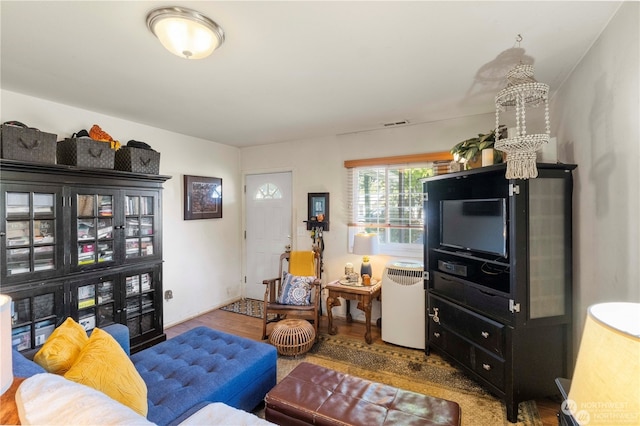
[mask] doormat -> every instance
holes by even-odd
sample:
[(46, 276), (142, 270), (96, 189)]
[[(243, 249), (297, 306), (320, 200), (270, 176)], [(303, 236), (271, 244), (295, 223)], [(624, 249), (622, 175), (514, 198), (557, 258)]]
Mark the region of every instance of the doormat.
[(261, 300), (246, 298), (231, 303), (227, 305), (220, 308), (222, 310), (237, 313), (248, 316), (258, 318), (263, 318), (264, 306), (264, 302)]

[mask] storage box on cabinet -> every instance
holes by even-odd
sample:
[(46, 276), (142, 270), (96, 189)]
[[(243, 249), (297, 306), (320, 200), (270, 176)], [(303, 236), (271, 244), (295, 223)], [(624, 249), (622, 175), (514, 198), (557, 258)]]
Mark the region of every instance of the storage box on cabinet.
[(115, 152), (111, 147), (109, 142), (102, 142), (87, 138), (68, 138), (57, 143), (57, 155), (58, 163), (68, 165), (91, 168), (95, 168), (114, 169)]
[(152, 174), (158, 174), (159, 172), (160, 153), (153, 150), (124, 146), (115, 152), (115, 164), (114, 166), (116, 170), (128, 171), (137, 173)]
[(56, 134), (42, 132), (36, 129), (21, 127), (6, 124), (1, 126), (1, 150), (2, 158), (28, 162), (56, 164)]

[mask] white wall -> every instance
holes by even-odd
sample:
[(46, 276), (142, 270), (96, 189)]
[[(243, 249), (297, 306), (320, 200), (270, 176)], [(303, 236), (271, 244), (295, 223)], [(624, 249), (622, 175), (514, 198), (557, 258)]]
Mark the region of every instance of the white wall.
[[(170, 325), (221, 305), (240, 294), (242, 275), (242, 188), (245, 174), (293, 170), (294, 244), (297, 248), (310, 247), (311, 241), (302, 223), (306, 216), (307, 192), (331, 192), (331, 230), (325, 234), (326, 282), (340, 277), (345, 262), (359, 263), (359, 257), (347, 253), (346, 175), (343, 160), (448, 150), (460, 140), (494, 127), (493, 114), (373, 131), (239, 149), (3, 90), (1, 102), (1, 121), (17, 120), (64, 137), (97, 123), (113, 136), (125, 142), (130, 139), (146, 141), (162, 153), (160, 173), (173, 176), (164, 186), (164, 288), (174, 290), (174, 299), (165, 303), (165, 325)], [(638, 2), (625, 2), (618, 13), (552, 101), (552, 129), (558, 140), (560, 161), (576, 163), (574, 197), (574, 291), (575, 347), (579, 342), (587, 306), (593, 303), (612, 300), (640, 301), (640, 232), (638, 223), (640, 194), (638, 117), (639, 113)], [(182, 221), (182, 178), (184, 174), (222, 177), (224, 190), (224, 217), (220, 220)], [(374, 271), (380, 274), (388, 258), (378, 255), (373, 262)], [(352, 308), (355, 319), (364, 319), (359, 312)], [(379, 306), (375, 306), (372, 318), (379, 316)], [(229, 286), (233, 295), (226, 295)]]
[[(617, 300), (640, 301), (640, 179), (639, 168), (640, 156), (638, 79), (640, 74), (638, 52), (639, 2), (625, 2), (618, 13), (554, 98), (551, 112), (552, 134), (557, 136), (559, 161), (578, 164), (574, 177), (574, 348), (579, 344), (587, 307), (594, 303)], [(343, 160), (447, 150), (457, 142), (477, 133), (491, 129), (494, 124), (494, 114), (417, 125), (242, 149), (242, 174), (273, 171), (294, 170), (294, 219), (297, 237), (294, 243), (299, 248), (310, 247), (311, 241), (301, 222), (306, 218), (307, 192), (331, 192), (331, 231), (325, 233), (325, 282), (339, 278), (346, 262), (359, 263), (359, 258), (347, 252), (346, 172), (343, 166)], [(374, 271), (380, 272), (389, 258), (377, 255), (373, 260)], [(352, 307), (353, 317), (362, 321), (363, 315)], [(374, 306), (373, 319), (377, 317), (379, 306)]]
[[(243, 175), (288, 170), (293, 171), (293, 221), (294, 249), (307, 249), (311, 247), (310, 235), (303, 223), (307, 216), (307, 192), (330, 192), (330, 231), (324, 233), (325, 249), (325, 273), (322, 280), (326, 283), (338, 279), (344, 272), (344, 263), (351, 262), (359, 266), (362, 257), (348, 253), (347, 226), (349, 215), (346, 207), (347, 195), (346, 190), (347, 174), (344, 164), (345, 160), (443, 151), (447, 151), (458, 142), (478, 134), (490, 131), (495, 125), (495, 113), (477, 116), (385, 129), (259, 146), (242, 148), (241, 167)], [(373, 276), (379, 277), (390, 257), (379, 255), (372, 257)], [(353, 303), (351, 309), (354, 319), (364, 321), (364, 315)], [(381, 316), (379, 302), (374, 302), (372, 310), (372, 321)], [(343, 307), (333, 309), (336, 316), (345, 316), (345, 311)]]
[[(168, 326), (225, 304), (229, 300), (239, 297), (241, 290), (241, 185), (239, 167), (239, 150), (235, 148), (64, 105), (8, 91), (2, 90), (0, 122), (16, 120), (44, 131), (57, 134), (60, 140), (81, 129), (89, 129), (93, 124), (97, 124), (114, 138), (124, 144), (131, 139), (144, 141), (161, 153), (160, 174), (173, 177), (164, 184), (163, 199), (163, 249), (165, 262), (163, 268), (163, 288), (173, 290), (174, 299), (164, 303), (164, 324)], [(185, 175), (221, 177), (223, 181), (223, 219), (183, 221), (183, 177)]]
[[(173, 291), (174, 299), (164, 302), (164, 324), (169, 326), (225, 304), (241, 295), (242, 281), (242, 188), (245, 174), (293, 170), (293, 198), (294, 248), (310, 248), (311, 240), (302, 221), (307, 217), (307, 192), (331, 192), (331, 231), (325, 233), (325, 282), (339, 278), (346, 262), (360, 263), (360, 257), (347, 253), (346, 171), (343, 166), (344, 160), (449, 150), (455, 143), (479, 132), (488, 132), (494, 125), (494, 114), (387, 129), (247, 148), (242, 150), (86, 110), (8, 91), (2, 89), (0, 121), (17, 120), (47, 132), (56, 133), (60, 140), (83, 128), (87, 129), (97, 123), (114, 138), (124, 143), (130, 139), (145, 141), (161, 153), (160, 174), (172, 176), (163, 186), (163, 250), (164, 254), (163, 287)], [(223, 219), (183, 221), (183, 178), (184, 174), (222, 177), (224, 190)], [(379, 275), (389, 258), (377, 255), (373, 260), (374, 271)], [(364, 315), (354, 307), (352, 311), (356, 320), (364, 320)], [(372, 317), (374, 321), (379, 315), (379, 305), (375, 305)]]
[(609, 301), (627, 301), (640, 302), (640, 192), (639, 79), (640, 71), (639, 52), (640, 2), (625, 2), (602, 34), (565, 83), (552, 103), (552, 125), (557, 131), (560, 161), (579, 164), (575, 172), (574, 212), (574, 349), (578, 348), (588, 305)]

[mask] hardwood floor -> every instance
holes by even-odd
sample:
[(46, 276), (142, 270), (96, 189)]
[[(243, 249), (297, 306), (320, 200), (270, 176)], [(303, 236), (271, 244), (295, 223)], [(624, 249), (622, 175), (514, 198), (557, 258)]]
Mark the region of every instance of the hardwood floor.
[[(201, 325), (206, 326), (236, 335), (259, 341), (262, 333), (262, 320), (218, 309), (209, 312), (192, 319), (166, 329), (164, 333), (170, 338)], [(560, 403), (550, 398), (535, 400), (544, 426), (558, 426), (557, 414), (560, 408)], [(337, 326), (339, 334), (364, 339), (365, 325), (359, 322), (348, 323), (343, 319), (334, 317), (334, 322)], [(372, 338), (374, 343), (387, 344), (381, 340), (380, 328), (372, 327)], [(327, 319), (325, 315), (321, 318), (320, 329), (327, 330)]]

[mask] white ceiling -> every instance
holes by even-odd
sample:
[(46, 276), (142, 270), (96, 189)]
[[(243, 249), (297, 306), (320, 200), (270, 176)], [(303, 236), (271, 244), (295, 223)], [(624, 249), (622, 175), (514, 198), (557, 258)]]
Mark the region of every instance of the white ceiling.
[[(494, 95), (503, 87), (503, 75), (520, 60), (535, 64), (537, 80), (550, 84), (552, 93), (557, 90), (606, 26), (621, 2), (571, 1), (567, 2), (441, 1), (288, 1), (1, 1), (1, 88), (233, 146), (248, 146), (380, 128), (385, 123), (401, 120), (417, 123), (494, 112)], [(152, 8), (177, 4), (199, 10), (223, 27), (227, 41), (207, 59), (189, 61), (170, 54), (146, 28), (146, 15)], [(519, 49), (514, 41), (518, 33), (524, 36)]]

